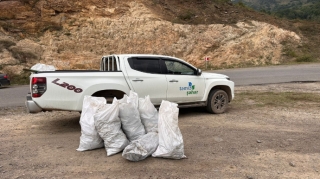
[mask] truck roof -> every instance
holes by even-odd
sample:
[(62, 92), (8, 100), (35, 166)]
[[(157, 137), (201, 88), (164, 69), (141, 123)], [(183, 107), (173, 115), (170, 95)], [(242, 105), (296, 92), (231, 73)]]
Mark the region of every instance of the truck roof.
[(124, 56), (129, 57), (127, 56), (134, 57), (138, 57), (136, 56), (143, 57), (166, 57), (171, 58), (175, 58), (179, 59), (176, 57), (168, 56), (164, 55), (150, 54), (114, 54), (110, 55), (104, 55), (103, 57), (113, 56), (126, 57)]
[[(123, 57), (158, 57), (167, 58), (171, 58), (175, 59), (184, 63), (186, 63), (188, 62), (184, 60), (176, 57), (164, 55), (150, 54), (113, 54), (111, 55), (104, 55), (102, 58), (113, 56), (117, 56), (121, 58), (120, 59)], [(190, 65), (195, 68), (198, 69), (195, 67), (189, 63), (187, 64)]]

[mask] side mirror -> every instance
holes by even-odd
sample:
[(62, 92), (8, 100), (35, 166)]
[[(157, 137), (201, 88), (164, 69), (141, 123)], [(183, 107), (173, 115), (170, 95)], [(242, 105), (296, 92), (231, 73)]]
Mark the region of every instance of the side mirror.
[(199, 76), (201, 76), (202, 72), (201, 69), (197, 69), (196, 75)]

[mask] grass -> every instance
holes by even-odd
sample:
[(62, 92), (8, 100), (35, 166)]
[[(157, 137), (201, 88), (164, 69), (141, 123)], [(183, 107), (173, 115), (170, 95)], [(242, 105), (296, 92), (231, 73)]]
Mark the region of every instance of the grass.
[(296, 62), (300, 62), (298, 63), (303, 62), (316, 62), (316, 59), (310, 55), (305, 55), (298, 57), (296, 60)]
[(310, 23), (306, 23), (298, 27), (303, 33), (310, 35), (316, 35), (320, 32), (317, 30), (317, 26), (314, 24)]
[(269, 106), (276, 107), (296, 107), (300, 106), (302, 107), (306, 107), (310, 105), (319, 105), (320, 98), (320, 94), (311, 93), (297, 92), (278, 92), (280, 93), (272, 92), (240, 92), (242, 93), (237, 93), (235, 99), (232, 103), (237, 106), (241, 106), (248, 107), (248, 106), (263, 107)]

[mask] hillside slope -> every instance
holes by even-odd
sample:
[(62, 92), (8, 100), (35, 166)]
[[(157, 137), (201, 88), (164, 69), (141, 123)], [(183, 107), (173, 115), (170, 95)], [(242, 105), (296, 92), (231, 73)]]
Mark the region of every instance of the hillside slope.
[(198, 67), (204, 67), (203, 57), (210, 57), (209, 68), (217, 68), (262, 65), (267, 64), (279, 64), (296, 58), (295, 49), (303, 47), (304, 42), (308, 41), (300, 31), (293, 32), (292, 29), (300, 29), (291, 25), (286, 21), (277, 19), (221, 0), (214, 1), (204, 0), (193, 1), (145, 0), (104, 1), (94, 0), (85, 1), (49, 0), (32, 0), (12, 1), (0, 1), (0, 71), (16, 75), (20, 74), (23, 68), (28, 68), (36, 63), (44, 63), (53, 65), (60, 69), (99, 69), (99, 61), (102, 55), (117, 53), (146, 53), (170, 55), (182, 58)]

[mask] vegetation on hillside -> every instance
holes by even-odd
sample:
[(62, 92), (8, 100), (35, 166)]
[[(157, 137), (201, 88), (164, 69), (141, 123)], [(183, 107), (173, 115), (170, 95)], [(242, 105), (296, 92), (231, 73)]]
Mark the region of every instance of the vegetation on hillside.
[(287, 8), (280, 8), (272, 13), (273, 14), (280, 17), (284, 17), (290, 19), (297, 19), (312, 20), (320, 22), (320, 2), (316, 2), (318, 3), (313, 3), (308, 5), (302, 6), (295, 6)]
[(243, 3), (249, 7), (262, 12), (268, 13), (268, 14), (283, 18), (292, 19), (311, 20), (320, 22), (320, 2), (317, 0), (292, 0), (288, 1), (276, 0), (235, 0), (234, 3)]

